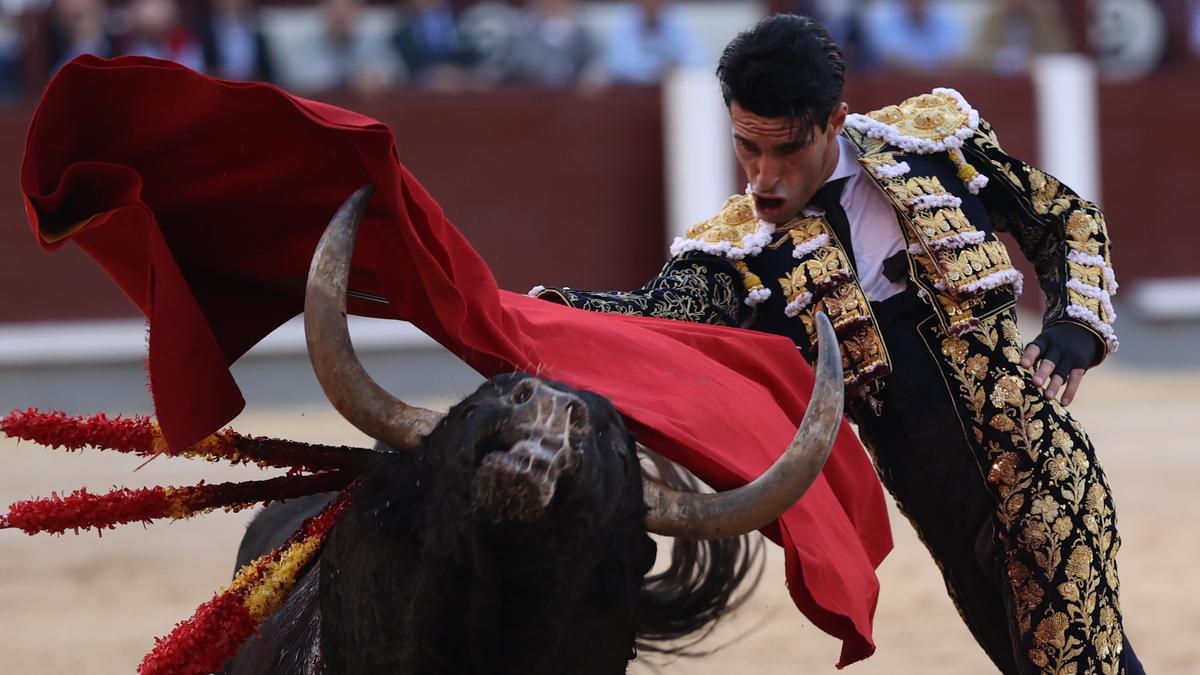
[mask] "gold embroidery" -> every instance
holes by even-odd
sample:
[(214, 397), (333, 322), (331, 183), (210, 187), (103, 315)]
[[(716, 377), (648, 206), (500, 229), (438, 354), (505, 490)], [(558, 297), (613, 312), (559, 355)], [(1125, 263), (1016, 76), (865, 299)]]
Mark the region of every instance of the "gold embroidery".
[(810, 342), (814, 346), (817, 338), (812, 317), (816, 311), (826, 312), (840, 338), (847, 387), (856, 386), (888, 371), (888, 360), (867, 300), (859, 285), (855, 283), (848, 258), (832, 238), (831, 228), (824, 216), (798, 220), (788, 234), (795, 246), (806, 246), (821, 235), (830, 236), (830, 243), (817, 247), (805, 255), (787, 275), (777, 280), (788, 301), (787, 314), (800, 317)]
[[(902, 226), (907, 241), (920, 243), (922, 253), (913, 254), (914, 258), (936, 290), (945, 295), (937, 299), (942, 311), (943, 321), (957, 331), (969, 330), (975, 323), (970, 300), (997, 286), (1012, 284), (1016, 274), (1006, 248), (993, 236), (978, 242), (979, 232), (959, 207), (944, 206), (927, 209), (912, 209), (912, 216), (906, 216), (914, 199), (927, 196), (945, 196), (950, 195), (936, 177), (915, 176), (906, 180), (892, 180), (881, 183), (893, 203), (900, 210)], [(993, 274), (999, 275), (985, 282), (980, 281)]]
[(1081, 243), (1089, 241), (1101, 234), (1103, 229), (1097, 218), (1084, 210), (1077, 210), (1070, 215), (1065, 226), (1065, 234), (1070, 240)]
[[(986, 277), (1013, 272), (1012, 261), (1004, 244), (998, 240), (991, 239), (955, 250), (935, 250), (931, 252), (935, 267), (943, 271), (944, 290), (954, 298), (963, 299), (975, 297), (994, 287), (1011, 283), (999, 277), (993, 277), (994, 283), (984, 281)], [(917, 255), (918, 260), (924, 256)]]
[(914, 225), (925, 239), (933, 243), (948, 236), (958, 235), (976, 231), (960, 208), (940, 208), (930, 212), (920, 211), (913, 218)]
[(848, 328), (870, 321), (871, 316), (867, 304), (867, 300), (857, 284), (843, 283), (830, 290), (819, 302), (819, 311), (823, 311), (827, 314), (838, 335), (843, 334)]
[(1027, 171), (1029, 176), (1030, 192), (1030, 199), (1035, 211), (1041, 215), (1051, 214), (1057, 216), (1070, 207), (1070, 200), (1062, 196), (1062, 186), (1058, 180), (1033, 167), (1028, 167)]
[(1109, 493), (1080, 425), (1029, 383), (1029, 374), (1010, 362), (1007, 354), (1020, 348), (1020, 335), (1010, 313), (984, 319), (978, 329), (962, 337), (942, 336), (943, 366), (958, 385), (960, 400), (975, 428), (989, 485), (995, 488), (997, 536), (1007, 557), (1005, 564), (1019, 631), (1025, 636), (1021, 649), (1035, 666), (1051, 673), (1090, 672), (1115, 674), (1119, 671), (1121, 633), (1114, 554), (1119, 547)]
[[(801, 301), (801, 296), (808, 291), (808, 277), (803, 266), (797, 266), (785, 277), (777, 279), (782, 291), (788, 300), (788, 304)], [(810, 298), (806, 304), (811, 303), (811, 298)]]
[(1067, 240), (1068, 247), (1082, 253), (1103, 257), (1107, 262), (1107, 247), (1101, 237), (1105, 231), (1103, 219), (1083, 209), (1077, 209), (1068, 218), (1064, 230)]
[[(1086, 313), (1092, 303), (1071, 307), (1072, 303), (1064, 289), (1066, 281), (1073, 279), (1110, 295), (1116, 290), (1109, 261), (1110, 247), (1102, 215), (1094, 205), (1080, 197), (1053, 177), (1004, 154), (990, 126), (982, 121), (965, 148), (975, 154), (972, 160), (987, 160), (996, 173), (1004, 175), (1013, 188), (1013, 194), (1024, 213), (991, 214), (994, 228), (1014, 234), (1037, 271), (1047, 295), (1046, 322), (1068, 319), (1086, 323), (1104, 339), (1109, 353), (1117, 348), (1118, 342), (1111, 326), (1112, 314)], [(1064, 259), (1071, 254), (1079, 254), (1104, 260), (1100, 284), (1090, 283), (1076, 274), (1082, 272), (1094, 281), (1095, 277), (1091, 270), (1069, 267)], [(1012, 172), (1015, 165), (1021, 175)]]
[(971, 141), (974, 149), (982, 152), (995, 171), (1005, 178), (1010, 185), (1024, 192), (1024, 185), (1013, 169), (1013, 161), (1006, 161), (994, 130), (985, 121), (981, 120)]
[(956, 252), (947, 252), (943, 260), (947, 268), (947, 280), (954, 282), (960, 282), (964, 285), (1001, 270), (1011, 269), (1011, 261), (1006, 248), (1001, 241), (992, 240), (968, 247)]
[(1073, 288), (1067, 288), (1068, 299), (1070, 303), (1081, 307), (1093, 313), (1105, 323), (1111, 323), (1113, 319), (1108, 310), (1106, 305), (1100, 299), (1084, 294)]
[(804, 244), (822, 234), (827, 233), (828, 225), (823, 217), (805, 217), (794, 220), (788, 225), (789, 229), (789, 235), (796, 246)]
[(563, 295), (573, 307), (597, 312), (630, 315), (650, 316), (718, 325), (736, 325), (736, 318), (742, 306), (740, 296), (736, 288), (736, 278), (729, 274), (713, 274), (705, 265), (675, 258), (666, 264), (658, 276), (639, 291), (627, 292), (592, 292), (567, 289), (555, 290)]
[(885, 187), (899, 204), (906, 205), (916, 198), (923, 196), (937, 196), (949, 194), (936, 176), (915, 176), (905, 179), (894, 179), (889, 181)]
[(1072, 261), (1068, 261), (1068, 272), (1070, 277), (1081, 282), (1081, 283), (1099, 288), (1103, 288), (1105, 281), (1103, 269), (1096, 265), (1085, 264)]
[(898, 166), (898, 162), (895, 158), (896, 152), (876, 152), (869, 154), (864, 154), (859, 157), (859, 161), (868, 171), (871, 176), (881, 176), (880, 168), (885, 168), (881, 175), (886, 175), (888, 169)]
[(727, 199), (720, 212), (712, 218), (692, 226), (687, 230), (687, 238), (713, 243), (726, 242), (740, 243), (745, 236), (757, 232), (759, 225), (754, 209), (752, 196), (744, 195), (734, 195)]
[(895, 126), (901, 135), (923, 140), (941, 141), (968, 126), (969, 120), (968, 114), (959, 109), (957, 101), (949, 96), (930, 93), (910, 98), (897, 105), (889, 106), (866, 114), (874, 120)]
[(825, 290), (850, 278), (850, 266), (847, 258), (840, 248), (833, 246), (825, 246), (819, 248), (809, 257), (801, 263), (806, 273), (813, 291)]
[(890, 365), (884, 345), (873, 323), (860, 325), (860, 326), (845, 336), (838, 336), (841, 342), (843, 366), (847, 387), (855, 387), (867, 381), (887, 374), (890, 370)]
[(942, 342), (942, 354), (951, 358), (953, 363), (958, 364), (963, 364), (968, 350), (968, 346), (965, 340), (958, 337), (950, 337)]

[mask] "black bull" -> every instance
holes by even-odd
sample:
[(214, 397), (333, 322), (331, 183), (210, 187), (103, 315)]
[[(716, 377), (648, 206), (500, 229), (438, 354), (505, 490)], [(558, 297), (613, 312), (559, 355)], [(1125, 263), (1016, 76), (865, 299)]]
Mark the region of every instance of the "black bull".
[[(311, 355), (319, 381), (334, 404), (349, 421), (386, 444), (361, 467), (361, 482), (351, 502), (285, 601), (227, 666), (231, 673), (519, 673), (523, 675), (622, 673), (638, 648), (671, 651), (701, 636), (734, 605), (739, 586), (752, 577), (756, 550), (741, 536), (773, 520), (804, 492), (825, 461), (840, 419), (841, 375), (831, 326), (820, 316), (823, 344), (813, 405), (790, 447), (768, 472), (745, 488), (710, 496), (672, 490), (693, 487), (685, 476), (659, 459), (657, 477), (644, 477), (637, 444), (612, 404), (599, 395), (523, 374), (497, 375), (443, 417), (391, 398), (363, 372), (350, 347), (344, 321), (347, 261), (369, 191), (364, 189), (342, 207), (319, 246), (310, 274), (305, 313)], [(238, 566), (273, 548), (330, 499), (316, 495), (270, 507), (251, 524), (238, 553)], [(669, 568), (650, 575), (657, 548), (646, 530), (677, 535)]]
[[(494, 378), (454, 408), (414, 453), (380, 453), (311, 568), (236, 661), (232, 673), (309, 673), (316, 662), (332, 673), (623, 673), (638, 635), (659, 640), (686, 636), (720, 616), (753, 562), (744, 538), (676, 543), (674, 565), (664, 573), (645, 577), (655, 559), (655, 545), (643, 525), (642, 475), (633, 438), (612, 406), (603, 397), (514, 373)], [(269, 508), (250, 526), (238, 556), (239, 566), (274, 547), (328, 499), (321, 496)], [(537, 477), (557, 473), (548, 507), (537, 509)], [(522, 443), (539, 445), (528, 455), (506, 449)]]

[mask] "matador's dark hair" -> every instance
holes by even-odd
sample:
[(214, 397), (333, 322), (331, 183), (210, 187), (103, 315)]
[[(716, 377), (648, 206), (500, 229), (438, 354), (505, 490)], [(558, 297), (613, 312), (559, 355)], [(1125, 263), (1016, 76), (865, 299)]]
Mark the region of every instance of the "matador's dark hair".
[(793, 119), (799, 126), (801, 140), (808, 141), (817, 128), (825, 129), (828, 118), (841, 100), (846, 66), (841, 51), (824, 27), (810, 17), (782, 14), (764, 19), (752, 29), (741, 33), (728, 44), (721, 57), (716, 71), (726, 106), (736, 101), (745, 110), (763, 117)]

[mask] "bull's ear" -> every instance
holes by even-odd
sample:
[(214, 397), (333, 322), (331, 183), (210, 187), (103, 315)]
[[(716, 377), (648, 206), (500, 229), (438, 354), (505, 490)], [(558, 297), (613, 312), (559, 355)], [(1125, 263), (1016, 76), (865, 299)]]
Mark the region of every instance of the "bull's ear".
[(646, 518), (646, 527), (655, 533), (698, 539), (724, 538), (744, 534), (767, 525), (796, 503), (820, 473), (830, 453), (842, 419), (844, 389), (840, 351), (832, 325), (824, 313), (817, 313), (816, 318), (819, 352), (815, 385), (806, 414), (790, 445), (769, 470), (748, 485), (717, 494), (691, 494), (677, 491), (651, 481), (644, 481), (644, 495), (649, 511)]

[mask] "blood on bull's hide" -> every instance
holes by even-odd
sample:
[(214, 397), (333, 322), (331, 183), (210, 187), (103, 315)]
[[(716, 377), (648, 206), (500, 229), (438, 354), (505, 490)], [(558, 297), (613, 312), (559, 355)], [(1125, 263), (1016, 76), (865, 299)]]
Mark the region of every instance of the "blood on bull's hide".
[[(768, 524), (800, 496), (824, 464), (841, 416), (841, 373), (831, 326), (820, 316), (822, 352), (813, 404), (792, 444), (773, 468), (748, 486), (724, 493), (702, 495), (674, 488), (691, 487), (674, 470), (660, 470), (657, 480), (644, 479), (636, 441), (613, 406), (601, 396), (522, 373), (494, 377), (443, 416), (398, 402), (369, 379), (354, 357), (345, 326), (346, 269), (356, 227), (370, 192), (364, 189), (351, 198), (333, 220), (315, 256), (306, 297), (306, 326), (315, 371), (332, 402), (349, 421), (386, 444), (359, 466), (362, 484), (290, 595), (227, 666), (231, 673), (519, 673), (523, 675), (623, 673), (638, 649), (673, 650), (682, 638), (699, 636), (735, 604), (736, 591), (754, 570), (754, 550), (741, 535)], [(238, 555), (239, 566), (277, 545), (306, 518), (320, 511), (329, 498), (318, 495), (270, 507), (251, 524)], [(677, 536), (669, 569), (649, 575), (657, 549), (647, 530)]]

